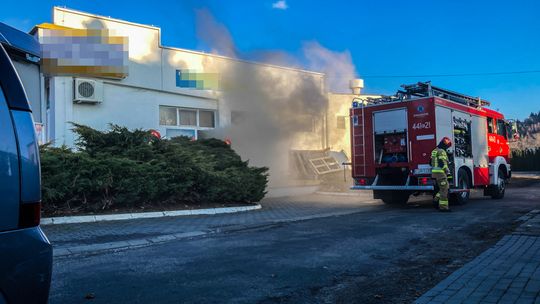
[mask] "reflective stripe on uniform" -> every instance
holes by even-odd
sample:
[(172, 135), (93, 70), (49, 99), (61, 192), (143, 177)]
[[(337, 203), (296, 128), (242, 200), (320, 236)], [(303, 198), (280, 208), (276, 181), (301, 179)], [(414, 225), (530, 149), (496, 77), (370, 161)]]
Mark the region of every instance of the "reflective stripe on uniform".
[(432, 151), (431, 156), (431, 165), (432, 167), (436, 167), (438, 165), (437, 158), (437, 149), (436, 149)]
[(439, 208), (444, 209), (449, 209), (449, 207), (448, 200), (441, 200), (443, 199), (439, 200)]
[(448, 163), (448, 158), (447, 154), (445, 150), (438, 148), (436, 148), (432, 151), (431, 156), (431, 163), (432, 167), (438, 167), (442, 165), (443, 169), (447, 169)]

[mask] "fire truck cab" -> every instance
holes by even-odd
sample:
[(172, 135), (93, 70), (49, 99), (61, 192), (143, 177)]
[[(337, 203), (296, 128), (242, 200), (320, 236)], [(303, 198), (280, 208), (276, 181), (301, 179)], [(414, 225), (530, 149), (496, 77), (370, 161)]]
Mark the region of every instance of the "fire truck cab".
[(412, 85), (402, 85), (403, 90), (398, 91), (395, 95), (372, 99), (366, 102), (354, 101), (350, 112), (351, 120), (352, 176), (355, 184), (350, 189), (373, 190), (374, 198), (383, 200), (387, 204), (407, 202), (410, 196), (425, 193), (436, 193), (436, 183), (431, 177), (431, 152), (444, 136), (451, 138), (453, 145), (448, 150), (450, 162), (451, 179), (450, 200), (454, 203), (462, 204), (469, 200), (470, 188), (484, 189), (484, 195), (497, 199), (504, 197), (506, 183), (511, 176), (509, 140), (513, 137), (514, 129), (511, 122), (505, 120), (503, 114), (485, 107), (490, 105), (486, 100), (469, 96), (432, 86), (430, 82), (420, 82)]

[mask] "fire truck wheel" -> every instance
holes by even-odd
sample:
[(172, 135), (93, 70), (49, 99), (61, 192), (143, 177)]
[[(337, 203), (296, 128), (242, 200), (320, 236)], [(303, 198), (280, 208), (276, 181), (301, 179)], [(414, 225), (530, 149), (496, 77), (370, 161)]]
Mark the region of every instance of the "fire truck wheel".
[(505, 194), (506, 182), (506, 176), (505, 172), (501, 169), (498, 170), (498, 175), (497, 184), (492, 186), (491, 193), (491, 197), (494, 199), (501, 199), (503, 198)]
[[(470, 189), (470, 179), (468, 173), (464, 170), (466, 169), (461, 168), (460, 170), (459, 168), (457, 179), (458, 177), (458, 184), (457, 188), (460, 189)], [(462, 192), (460, 193), (455, 193), (450, 195), (450, 203), (458, 205), (462, 205), (468, 202), (470, 196), (470, 192)]]
[(406, 204), (408, 201), (410, 194), (409, 192), (403, 191), (385, 191), (378, 197), (386, 204)]

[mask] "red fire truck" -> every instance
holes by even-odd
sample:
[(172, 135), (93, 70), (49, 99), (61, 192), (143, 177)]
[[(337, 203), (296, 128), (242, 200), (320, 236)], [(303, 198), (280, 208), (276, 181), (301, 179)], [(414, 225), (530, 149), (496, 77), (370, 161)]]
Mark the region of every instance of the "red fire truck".
[(406, 203), (411, 195), (417, 195), (423, 193), (434, 193), (436, 184), (431, 177), (431, 168), (430, 164), (431, 152), (442, 138), (446, 136), (452, 139), (453, 144), (449, 151), (451, 178), (450, 200), (459, 204), (465, 203), (469, 198), (471, 188), (484, 189), (484, 195), (498, 199), (504, 196), (506, 182), (511, 176), (509, 141), (513, 136), (513, 124), (499, 112), (486, 108), (490, 104), (485, 100), (469, 96), (433, 86), (428, 81), (410, 85), (402, 85), (403, 90), (399, 90), (395, 95), (361, 101), (353, 101), (353, 106), (350, 110), (351, 121), (352, 175), (355, 182), (351, 189), (373, 190), (373, 196), (389, 204), (396, 203)]

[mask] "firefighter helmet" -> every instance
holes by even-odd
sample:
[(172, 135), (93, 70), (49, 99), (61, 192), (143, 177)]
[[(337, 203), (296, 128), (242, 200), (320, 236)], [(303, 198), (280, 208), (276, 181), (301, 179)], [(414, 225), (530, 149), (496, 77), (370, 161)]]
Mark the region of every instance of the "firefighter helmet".
[(448, 137), (443, 137), (440, 142), (440, 144), (442, 144), (447, 147), (451, 147), (452, 146), (452, 142), (450, 138)]

